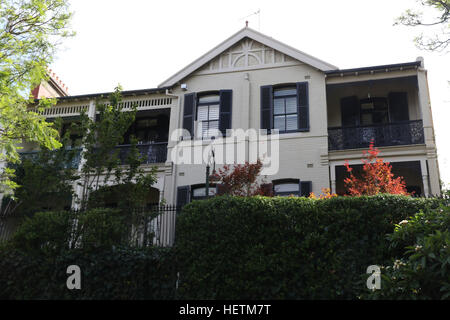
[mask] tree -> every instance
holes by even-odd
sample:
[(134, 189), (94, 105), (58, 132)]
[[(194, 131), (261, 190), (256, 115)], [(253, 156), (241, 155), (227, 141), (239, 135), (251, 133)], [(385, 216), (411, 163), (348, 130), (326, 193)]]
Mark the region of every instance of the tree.
[[(122, 150), (116, 147), (122, 144), (126, 133), (134, 121), (137, 110), (134, 104), (129, 111), (124, 111), (122, 106), (121, 87), (117, 86), (107, 102), (100, 99), (96, 102), (97, 119), (91, 119), (84, 113), (82, 114), (79, 129), (81, 133), (83, 149), (81, 155), (84, 160), (81, 171), (81, 185), (83, 189), (81, 200), (81, 206), (84, 210), (89, 206), (105, 206), (105, 197), (109, 195), (113, 196), (116, 192), (116, 199), (120, 206), (127, 209), (138, 206), (143, 207), (150, 187), (156, 180), (156, 168), (152, 167), (148, 174), (140, 167), (144, 160), (144, 156), (139, 151), (136, 138), (131, 135), (131, 145)], [(114, 188), (110, 186), (113, 182)]]
[(382, 158), (378, 158), (379, 150), (374, 147), (373, 140), (370, 144), (368, 151), (363, 151), (363, 155), (367, 159), (362, 159), (363, 165), (362, 173), (360, 178), (357, 178), (353, 173), (353, 168), (350, 167), (348, 161), (344, 162), (349, 176), (344, 180), (348, 193), (353, 196), (374, 195), (381, 193), (386, 193), (408, 195), (403, 177), (394, 178), (394, 174), (391, 172), (392, 167), (388, 162), (384, 162)]
[(226, 165), (215, 173), (213, 175), (220, 185), (218, 195), (225, 194), (237, 196), (252, 196), (259, 195), (272, 196), (272, 189), (269, 184), (265, 183), (264, 179), (259, 183), (258, 178), (262, 168), (262, 162), (258, 159), (256, 163), (249, 163), (248, 161), (243, 164), (238, 164), (233, 167)]
[[(17, 174), (11, 180), (19, 186), (15, 191), (14, 196), (9, 196), (3, 199), (3, 204), (1, 207), (0, 216), (19, 216), (30, 215), (42, 210), (61, 210), (66, 209), (71, 206), (71, 200), (74, 195), (73, 184), (78, 178), (76, 172), (79, 155), (79, 148), (69, 148), (70, 142), (70, 133), (68, 130), (61, 140), (63, 147), (56, 150), (50, 150), (46, 148), (42, 148), (39, 152), (27, 154), (21, 162), (13, 165)], [(61, 121), (57, 121), (60, 125)]]
[(424, 16), (423, 12), (420, 12), (409, 9), (404, 12), (404, 14), (397, 18), (395, 25), (401, 24), (407, 26), (441, 27), (434, 36), (427, 37), (421, 34), (414, 40), (417, 46), (422, 49), (434, 51), (440, 51), (445, 50), (450, 43), (450, 0), (420, 0), (422, 7), (431, 8), (439, 15), (430, 19)]
[[(58, 133), (52, 125), (46, 122), (43, 116), (29, 108), (34, 102), (29, 94), (30, 90), (48, 77), (47, 70), (62, 39), (72, 36), (69, 24), (71, 17), (66, 0), (1, 0), (0, 5), (0, 162), (18, 163), (20, 160), (18, 152), (18, 144), (24, 141), (35, 142), (49, 149), (59, 148)], [(14, 175), (14, 170), (9, 167), (0, 167), (0, 192), (10, 192), (18, 186), (11, 179)], [(42, 99), (35, 106), (38, 111), (50, 106), (56, 102), (51, 99)]]

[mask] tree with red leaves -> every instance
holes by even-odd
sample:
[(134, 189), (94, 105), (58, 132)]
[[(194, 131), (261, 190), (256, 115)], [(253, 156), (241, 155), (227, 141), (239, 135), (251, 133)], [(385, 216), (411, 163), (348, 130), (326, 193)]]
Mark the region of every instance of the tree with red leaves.
[(378, 157), (379, 151), (374, 145), (373, 140), (370, 144), (368, 151), (363, 151), (363, 155), (366, 159), (362, 159), (363, 165), (362, 173), (360, 178), (355, 177), (352, 171), (353, 170), (350, 166), (347, 159), (345, 163), (346, 169), (350, 176), (344, 180), (347, 190), (351, 196), (372, 195), (383, 193), (409, 195), (406, 190), (406, 185), (403, 177), (398, 177), (394, 178), (394, 174), (392, 172), (392, 167), (388, 162), (384, 162), (383, 159)]
[(237, 164), (232, 167), (229, 165), (225, 165), (215, 173), (213, 174), (214, 178), (219, 184), (218, 191), (218, 195), (229, 194), (227, 195), (242, 196), (254, 196), (258, 195), (269, 196), (273, 195), (271, 184), (266, 184), (263, 178), (259, 183), (258, 178), (262, 168), (262, 162), (258, 159), (256, 163), (250, 163), (247, 161), (243, 164)]

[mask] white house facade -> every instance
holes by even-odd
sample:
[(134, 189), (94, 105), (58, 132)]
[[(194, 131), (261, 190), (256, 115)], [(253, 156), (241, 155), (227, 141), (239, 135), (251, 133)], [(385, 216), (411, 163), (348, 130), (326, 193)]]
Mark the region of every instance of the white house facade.
[[(164, 199), (166, 203), (182, 205), (205, 196), (206, 162), (180, 163), (176, 150), (180, 143), (189, 143), (204, 147), (214, 143), (217, 150), (221, 144), (235, 147), (237, 141), (226, 132), (230, 129), (243, 131), (266, 129), (268, 137), (277, 130), (279, 157), (277, 170), (265, 176), (265, 180), (272, 183), (276, 195), (293, 194), (306, 197), (311, 191), (320, 195), (322, 188), (331, 188), (332, 192), (344, 193), (345, 159), (352, 165), (359, 165), (362, 153), (372, 139), (380, 151), (381, 158), (391, 162), (395, 173), (405, 178), (408, 190), (427, 195), (440, 193), (439, 171), (427, 79), (423, 60), (397, 64), (349, 69), (340, 69), (247, 27), (230, 37), (155, 88), (122, 92), (125, 109), (137, 104), (137, 117), (131, 131), (140, 141), (139, 147), (142, 153), (147, 155), (146, 167), (158, 167), (158, 180), (149, 198), (149, 202), (156, 203)], [(74, 121), (84, 109), (91, 117), (95, 116), (95, 100), (104, 92), (85, 95), (59, 97), (57, 105), (43, 112), (47, 118), (61, 117), (67, 123)], [(245, 160), (255, 159), (250, 138), (243, 139), (245, 154), (241, 157)], [(192, 138), (176, 134), (181, 129)], [(33, 146), (29, 145), (23, 152), (34, 152)], [(221, 137), (213, 136), (216, 129), (222, 133)], [(223, 163), (214, 157), (216, 168)], [(128, 145), (117, 146), (126, 152)], [(210, 186), (210, 194), (215, 192), (214, 185)], [(200, 149), (192, 147), (193, 154)]]

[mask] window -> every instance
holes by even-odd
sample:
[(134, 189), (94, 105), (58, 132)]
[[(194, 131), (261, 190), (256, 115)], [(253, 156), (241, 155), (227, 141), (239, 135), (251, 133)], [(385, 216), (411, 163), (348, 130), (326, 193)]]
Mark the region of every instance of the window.
[(298, 182), (296, 183), (282, 183), (274, 185), (274, 192), (276, 196), (291, 196), (289, 195), (299, 196), (300, 186)]
[(168, 114), (157, 114), (150, 116), (141, 116), (136, 118), (125, 134), (123, 144), (131, 144), (131, 136), (134, 136), (137, 140), (139, 144), (146, 144), (156, 142), (166, 142), (168, 138), (169, 116)]
[(197, 138), (209, 138), (213, 136), (217, 136), (217, 133), (219, 129), (219, 111), (220, 99), (219, 95), (205, 95), (199, 97), (197, 107)]
[[(192, 189), (192, 200), (198, 200), (205, 199), (206, 197), (206, 187), (202, 186), (203, 187), (196, 187)], [(208, 191), (209, 196), (211, 197), (216, 195), (216, 186), (214, 185), (210, 185)]]
[(183, 128), (188, 134), (184, 134), (182, 139), (192, 139), (194, 136), (199, 139), (206, 139), (221, 135), (225, 136), (227, 129), (231, 129), (232, 101), (232, 90), (228, 89), (224, 89), (212, 92), (195, 93), (197, 92), (189, 93), (184, 95), (183, 122)]
[(289, 87), (285, 88), (275, 89), (273, 93), (273, 128), (279, 130), (280, 132), (295, 131), (298, 129), (298, 123), (297, 100), (297, 91), (295, 87)]
[(79, 122), (75, 122), (73, 123), (64, 123), (62, 127), (61, 136), (62, 138), (69, 130), (70, 147), (72, 148), (79, 147), (81, 146), (82, 138), (83, 138), (80, 132), (80, 124)]
[(309, 123), (309, 95), (308, 82), (298, 82), (298, 83), (286, 85), (269, 85), (261, 86), (260, 97), (261, 107), (260, 128), (269, 130), (267, 131), (270, 135), (272, 129), (277, 129), (280, 133), (295, 132), (306, 132), (310, 130)]
[(298, 179), (281, 179), (279, 180), (274, 180), (273, 183), (274, 187), (273, 188), (275, 196), (291, 196), (291, 195), (295, 196), (308, 197), (312, 191), (312, 181), (301, 181)]
[(388, 114), (387, 98), (370, 98), (368, 99), (364, 99), (360, 101), (361, 111), (361, 125), (368, 125), (377, 124), (388, 123), (389, 119)]

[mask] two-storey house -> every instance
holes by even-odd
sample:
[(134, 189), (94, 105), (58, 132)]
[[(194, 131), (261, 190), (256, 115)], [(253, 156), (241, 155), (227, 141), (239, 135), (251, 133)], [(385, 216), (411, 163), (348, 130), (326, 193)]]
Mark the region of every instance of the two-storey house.
[[(275, 194), (307, 196), (311, 192), (320, 193), (322, 188), (328, 188), (340, 194), (344, 193), (345, 159), (358, 170), (362, 153), (372, 139), (381, 152), (381, 156), (392, 164), (394, 173), (405, 178), (408, 190), (427, 195), (440, 193), (439, 173), (426, 71), (423, 60), (396, 64), (349, 69), (341, 69), (246, 27), (233, 35), (162, 83), (157, 88), (122, 92), (125, 109), (136, 102), (138, 110), (137, 117), (130, 131), (140, 140), (140, 151), (148, 157), (145, 166), (158, 166), (158, 181), (149, 192), (149, 203), (156, 203), (163, 199), (168, 203), (181, 205), (206, 196), (205, 179), (206, 162), (181, 163), (174, 158), (174, 149), (182, 142), (190, 141), (201, 146), (217, 142), (213, 137), (217, 129), (223, 133), (222, 143), (234, 145), (226, 133), (227, 129), (256, 130), (267, 129), (269, 137), (273, 129), (278, 129), (279, 163), (276, 171), (264, 178), (273, 184)], [(62, 117), (67, 124), (75, 120), (83, 109), (95, 119), (95, 100), (105, 92), (84, 95), (59, 97), (57, 105), (44, 111), (46, 118)], [(250, 141), (245, 139), (246, 151), (244, 161), (252, 158)], [(183, 128), (190, 138), (175, 133)], [(129, 145), (118, 146), (125, 155)], [(208, 193), (214, 194), (216, 189), (212, 183)], [(33, 151), (29, 145), (27, 152)], [(222, 165), (218, 160), (216, 166)]]

